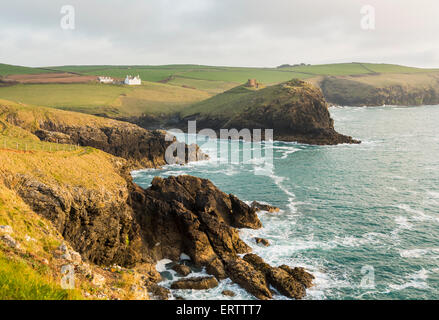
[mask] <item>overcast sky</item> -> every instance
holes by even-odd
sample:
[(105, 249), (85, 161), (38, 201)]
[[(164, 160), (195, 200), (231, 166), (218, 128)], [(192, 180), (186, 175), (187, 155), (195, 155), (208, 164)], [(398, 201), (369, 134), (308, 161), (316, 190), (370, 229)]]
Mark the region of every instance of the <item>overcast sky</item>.
[[(296, 63), (303, 62), (312, 64), (356, 61), (393, 63), (424, 67), (439, 67), (439, 1), (431, 0), (241, 0), (27, 0), (2, 1), (0, 8), (0, 63), (34, 66), (46, 66), (80, 64), (149, 64), (195, 64), (270, 67), (285, 63)], [(72, 5), (75, 9), (75, 30), (63, 30), (59, 22), (63, 16), (60, 12), (63, 5)], [(372, 5), (375, 9), (375, 30), (364, 30), (361, 26), (361, 8), (365, 5)]]

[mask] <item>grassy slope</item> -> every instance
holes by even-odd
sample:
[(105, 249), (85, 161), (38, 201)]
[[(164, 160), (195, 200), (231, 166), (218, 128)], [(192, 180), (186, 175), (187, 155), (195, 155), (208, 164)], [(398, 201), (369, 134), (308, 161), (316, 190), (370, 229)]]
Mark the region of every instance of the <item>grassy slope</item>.
[[(32, 255), (15, 252), (0, 242), (0, 299), (21, 299), (43, 300), (50, 299), (62, 300), (71, 299), (82, 299), (79, 290), (65, 290), (60, 287), (59, 270), (54, 269), (55, 264), (45, 265), (43, 258), (52, 263), (51, 252), (62, 243), (62, 239), (58, 232), (54, 229), (50, 222), (34, 213), (21, 199), (15, 192), (9, 189), (0, 181), (0, 225), (9, 225), (14, 229), (13, 237), (21, 244), (23, 252), (32, 252)], [(0, 156), (4, 157), (6, 152), (2, 150)]]
[(204, 101), (197, 103), (190, 107), (185, 109), (181, 112), (181, 116), (185, 117), (197, 114), (205, 116), (208, 116), (224, 118), (231, 118), (235, 115), (246, 109), (270, 103), (272, 101), (282, 96), (282, 90), (278, 85), (265, 87), (258, 89), (248, 88), (243, 85), (241, 85)]
[(15, 74), (35, 74), (46, 73), (51, 72), (45, 69), (39, 68), (31, 68), (27, 67), (4, 64), (0, 64), (0, 76), (5, 76)]
[[(67, 190), (78, 187), (99, 191), (104, 189), (115, 190), (127, 184), (115, 168), (115, 163), (123, 160), (92, 148), (84, 147), (69, 150), (65, 145), (49, 144), (41, 141), (25, 129), (31, 129), (42, 119), (49, 119), (67, 124), (87, 124), (96, 126), (115, 121), (77, 113), (69, 112), (48, 108), (26, 105), (0, 100), (0, 225), (8, 225), (13, 227), (12, 237), (21, 245), (21, 250), (9, 248), (0, 240), (0, 299), (84, 299), (80, 291), (90, 292), (93, 298), (103, 290), (108, 295), (112, 287), (117, 286), (124, 289), (117, 296), (124, 299), (132, 299), (130, 285), (134, 280), (130, 273), (114, 274), (107, 278), (108, 284), (103, 288), (96, 288), (89, 279), (78, 273), (75, 277), (76, 289), (67, 291), (60, 288), (61, 278), (60, 270), (65, 261), (54, 256), (55, 249), (65, 241), (51, 223), (31, 210), (10, 186), (17, 175), (23, 174), (34, 177), (43, 183), (61, 185)], [(5, 118), (13, 114), (20, 121), (24, 129), (16, 127), (6, 122)], [(28, 151), (15, 150), (15, 143), (28, 146)], [(93, 271), (102, 274), (109, 273), (93, 265)], [(4, 141), (13, 141), (14, 145), (4, 148)], [(52, 145), (51, 152), (46, 146)]]
[[(336, 64), (301, 66), (282, 68), (255, 68), (221, 67), (194, 65), (134, 66), (74, 66), (50, 67), (51, 70), (73, 72), (88, 75), (105, 75), (123, 79), (128, 74), (139, 74), (144, 81), (143, 86), (133, 87), (112, 85), (90, 84), (72, 84), (22, 85), (7, 87), (0, 87), (0, 98), (19, 102), (46, 106), (92, 114), (104, 115), (111, 117), (128, 117), (144, 115), (156, 116), (182, 112), (187, 113), (185, 109), (204, 101), (214, 95), (224, 92), (245, 82), (250, 78), (255, 78), (259, 81), (268, 85), (282, 82), (295, 78), (304, 79), (318, 85), (323, 76), (335, 76), (349, 81), (342, 80), (342, 86), (347, 85), (348, 90), (364, 95), (364, 83), (369, 88), (399, 82), (421, 85), (430, 74), (437, 70), (414, 68), (396, 65), (384, 64), (356, 63), (340, 63)], [(154, 82), (165, 80), (166, 84)]]
[(204, 91), (197, 90), (150, 82), (145, 82), (140, 86), (131, 86), (109, 85), (95, 83), (85, 84), (51, 84), (19, 85), (4, 87), (0, 87), (0, 99), (9, 100), (28, 104), (39, 105), (93, 114), (101, 114), (112, 117), (137, 116), (143, 114), (155, 115), (163, 113), (171, 113), (199, 101), (209, 98), (210, 94)]

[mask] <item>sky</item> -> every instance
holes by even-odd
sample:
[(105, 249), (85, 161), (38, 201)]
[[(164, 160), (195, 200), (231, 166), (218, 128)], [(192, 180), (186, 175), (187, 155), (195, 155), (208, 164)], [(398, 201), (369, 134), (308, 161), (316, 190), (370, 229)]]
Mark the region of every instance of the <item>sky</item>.
[[(11, 1), (1, 0), (0, 11), (0, 63), (30, 66), (83, 65), (102, 64), (123, 65), (195, 64), (229, 66), (273, 67), (282, 64), (308, 63), (315, 64), (346, 62), (364, 62), (391, 63), (422, 67), (439, 67), (439, 1), (429, 0), (251, 0), (17, 0)], [(66, 4), (74, 7), (74, 20), (65, 17), (73, 11), (60, 11)]]

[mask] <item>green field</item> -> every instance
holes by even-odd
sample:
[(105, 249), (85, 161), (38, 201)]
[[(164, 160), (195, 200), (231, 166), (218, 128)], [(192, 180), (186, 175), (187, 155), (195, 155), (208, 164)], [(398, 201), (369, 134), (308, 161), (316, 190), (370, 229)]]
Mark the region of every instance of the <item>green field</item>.
[(3, 64), (0, 63), (0, 76), (5, 76), (17, 74), (38, 74), (51, 72), (46, 69), (38, 68), (33, 68), (18, 66)]
[[(421, 79), (439, 71), (439, 70), (415, 68), (389, 64), (353, 63), (337, 63), (339, 64), (302, 65), (279, 68), (260, 68), (187, 65), (137, 66), (119, 66), (103, 65), (46, 67), (52, 72), (69, 72), (84, 75), (109, 76), (121, 80), (127, 75), (140, 75), (143, 82), (142, 86), (105, 85), (96, 83), (78, 84), (23, 84), (0, 88), (0, 98), (22, 103), (53, 107), (68, 110), (111, 117), (129, 117), (143, 115), (163, 115), (181, 112), (186, 108), (245, 83), (248, 79), (253, 78), (267, 86), (287, 81), (295, 78), (307, 80), (318, 86), (324, 76), (351, 77), (353, 81), (367, 82), (374, 86), (382, 86), (398, 83), (411, 83), (423, 85), (425, 81)], [(0, 66), (0, 74), (41, 73), (43, 69), (4, 65)]]
[(0, 87), (0, 99), (27, 104), (44, 106), (92, 114), (97, 114), (112, 117), (138, 116), (142, 114), (158, 115), (159, 114), (175, 112), (187, 106), (210, 97), (207, 92), (188, 88), (184, 88), (160, 83), (145, 82), (140, 86), (111, 85), (95, 83), (79, 84), (23, 84), (5, 87)]

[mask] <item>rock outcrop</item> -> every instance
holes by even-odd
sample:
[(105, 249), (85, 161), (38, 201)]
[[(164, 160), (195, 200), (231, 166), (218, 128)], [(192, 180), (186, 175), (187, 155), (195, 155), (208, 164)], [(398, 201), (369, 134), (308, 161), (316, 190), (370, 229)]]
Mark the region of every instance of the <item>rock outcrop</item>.
[(151, 187), (145, 190), (137, 187), (132, 191), (133, 206), (149, 252), (157, 260), (168, 258), (177, 262), (182, 253), (188, 254), (196, 266), (206, 266), (208, 272), (220, 279), (227, 277), (223, 261), (225, 257), (249, 252), (250, 248), (240, 239), (236, 228), (260, 228), (261, 224), (254, 210), (234, 196), (225, 194), (213, 185), (209, 180), (188, 176), (178, 176), (165, 179), (157, 177), (153, 179)]
[(329, 76), (321, 78), (317, 81), (327, 101), (332, 104), (344, 106), (372, 106), (395, 105), (411, 106), (426, 105), (435, 105), (439, 103), (439, 73), (429, 72), (425, 73), (401, 74), (388, 75), (378, 73), (352, 76)]
[[(223, 279), (228, 277), (259, 299), (268, 299), (272, 297), (266, 272), (260, 268), (260, 264), (254, 264), (239, 257), (240, 254), (251, 252), (251, 248), (240, 239), (237, 228), (248, 228), (257, 229), (261, 227), (261, 223), (256, 214), (256, 209), (249, 206), (233, 195), (222, 192), (208, 180), (190, 176), (172, 176), (165, 179), (157, 177), (152, 180), (151, 187), (145, 190), (137, 187), (132, 191), (132, 203), (141, 232), (148, 252), (155, 261), (165, 258), (178, 261), (182, 253), (188, 254), (195, 265), (199, 267), (206, 267), (206, 271), (218, 279)], [(266, 266), (283, 275), (288, 283), (297, 287), (288, 291), (288, 296), (296, 298), (302, 298), (306, 288), (285, 270)]]
[(198, 128), (211, 128), (217, 131), (221, 129), (263, 129), (273, 129), (273, 140), (288, 141), (294, 141), (307, 144), (326, 145), (333, 145), (343, 143), (360, 143), (351, 137), (340, 134), (334, 130), (334, 122), (329, 113), (328, 105), (319, 89), (301, 80), (292, 80), (281, 84), (258, 90), (250, 90), (244, 87), (238, 87), (200, 103), (185, 111), (183, 122), (196, 119)]
[(7, 105), (0, 105), (0, 115), (8, 123), (31, 132), (41, 140), (48, 142), (92, 147), (127, 160), (132, 168), (156, 168), (167, 164), (166, 157), (166, 152), (171, 145), (175, 143), (174, 147), (184, 148), (185, 152), (181, 160), (176, 151), (172, 152), (175, 163), (184, 163), (192, 161), (203, 160), (208, 158), (195, 144), (190, 146), (179, 142), (171, 135), (162, 130), (147, 130), (131, 123), (71, 112), (67, 112), (48, 108), (41, 108), (40, 112), (25, 109), (21, 110), (15, 106)]
[(176, 281), (171, 284), (171, 289), (185, 289), (204, 290), (213, 288), (218, 286), (218, 282), (216, 278), (214, 277), (193, 277), (191, 278), (187, 278), (179, 280)]
[(266, 281), (282, 294), (291, 298), (298, 299), (302, 299), (306, 293), (306, 289), (312, 285), (313, 276), (302, 269), (298, 270), (287, 269), (278, 267), (272, 267), (261, 258), (254, 254), (247, 254), (243, 259), (265, 275)]

